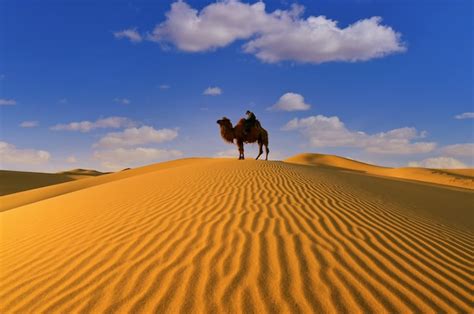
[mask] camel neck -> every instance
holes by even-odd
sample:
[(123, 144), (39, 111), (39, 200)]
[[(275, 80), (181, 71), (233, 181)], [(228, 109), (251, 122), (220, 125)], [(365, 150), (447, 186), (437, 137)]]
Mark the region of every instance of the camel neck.
[(225, 127), (221, 127), (221, 135), (223, 138), (225, 140), (229, 142), (233, 142), (234, 138), (235, 138), (234, 134), (234, 130), (233, 128)]

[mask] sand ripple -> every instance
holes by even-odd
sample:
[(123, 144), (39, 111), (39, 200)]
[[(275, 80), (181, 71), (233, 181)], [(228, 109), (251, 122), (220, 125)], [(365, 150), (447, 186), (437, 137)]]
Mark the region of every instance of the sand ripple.
[[(383, 179), (325, 169), (274, 162), (203, 160), (176, 168), (165, 168), (44, 200), (0, 213), (2, 231), (0, 245), (1, 262), (0, 291), (2, 313), (102, 312), (113, 313), (185, 312), (208, 313), (320, 313), (447, 312), (472, 313), (473, 244), (474, 236), (470, 226), (425, 214), (431, 204), (422, 199), (418, 203), (401, 195), (380, 192), (375, 188)], [(473, 199), (474, 193), (424, 186), (423, 195), (450, 193), (458, 199)], [(415, 183), (393, 182), (406, 185)]]

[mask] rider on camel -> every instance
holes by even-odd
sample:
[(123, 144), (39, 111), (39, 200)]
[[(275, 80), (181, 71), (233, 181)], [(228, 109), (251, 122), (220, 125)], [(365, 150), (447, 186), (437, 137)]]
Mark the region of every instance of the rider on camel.
[(245, 120), (244, 129), (244, 133), (245, 135), (249, 134), (253, 126), (254, 127), (256, 124), (256, 117), (254, 113), (248, 110), (246, 112), (247, 117)]

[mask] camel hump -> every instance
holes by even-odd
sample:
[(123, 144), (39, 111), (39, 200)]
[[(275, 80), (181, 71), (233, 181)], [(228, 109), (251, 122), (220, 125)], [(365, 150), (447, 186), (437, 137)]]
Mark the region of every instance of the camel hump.
[[(252, 123), (254, 124), (250, 127), (257, 129), (263, 129), (260, 122), (258, 121), (260, 120), (256, 120)], [(246, 121), (248, 121), (244, 118), (242, 118), (242, 120), (241, 118), (237, 124), (238, 125), (244, 126), (245, 128), (246, 124)]]

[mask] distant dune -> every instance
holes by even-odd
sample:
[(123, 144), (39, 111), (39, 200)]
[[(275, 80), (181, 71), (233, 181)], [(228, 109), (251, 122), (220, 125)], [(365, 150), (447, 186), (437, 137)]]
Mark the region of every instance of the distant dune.
[(283, 162), (219, 159), (183, 159), (60, 184), (0, 197), (0, 205), (6, 200), (17, 203), (1, 213), (2, 231), (0, 242), (1, 269), (0, 308), (2, 313), (177, 313), (181, 312), (212, 313), (460, 313), (472, 313), (472, 259), (474, 235), (473, 203), (474, 191), (371, 174), (378, 167), (332, 156), (308, 156), (291, 159), (312, 166)]
[[(53, 197), (103, 184), (122, 179), (158, 170), (164, 167), (173, 167), (185, 161), (181, 160), (157, 164), (141, 167), (134, 169), (124, 169), (125, 171), (114, 173), (101, 173), (104, 175), (98, 175), (100, 172), (93, 170), (87, 170), (94, 175), (83, 175), (83, 179), (87, 177), (87, 180), (83, 180), (68, 182), (51, 180), (48, 187), (48, 181), (42, 179), (48, 174), (41, 173), (38, 178), (38, 186), (44, 187), (30, 190), (25, 188), (20, 192), (13, 194), (0, 197), (0, 212), (13, 208), (36, 202)], [(18, 189), (20, 189), (25, 185), (35, 183), (36, 173), (31, 173), (25, 172), (24, 174), (33, 174), (31, 178), (22, 174), (8, 185), (13, 185), (14, 182), (18, 182)], [(70, 171), (57, 174), (50, 174), (54, 178), (61, 177)], [(68, 181), (74, 180), (67, 174)], [(189, 163), (194, 159), (187, 159), (185, 162)], [(19, 172), (8, 171), (13, 175)], [(77, 177), (77, 171), (73, 171)], [(41, 185), (39, 183), (46, 183)]]
[(97, 176), (105, 174), (107, 174), (108, 173), (100, 172), (95, 170), (89, 169), (85, 169), (77, 168), (79, 169), (75, 169), (59, 172), (57, 173), (59, 174), (63, 174), (71, 176), (83, 177), (88, 176)]
[(474, 169), (440, 169), (418, 168), (407, 167), (403, 168), (390, 168), (377, 166), (337, 156), (331, 155), (304, 153), (286, 159), (285, 162), (307, 165), (340, 168), (345, 170), (362, 172), (369, 174), (401, 179), (413, 180), (425, 182), (469, 189), (474, 189)]
[(86, 178), (93, 176), (103, 175), (103, 173), (94, 170), (78, 169), (56, 173), (49, 173), (27, 172), (18, 171), (0, 170), (0, 196), (15, 193), (22, 191), (39, 188), (40, 187)]

